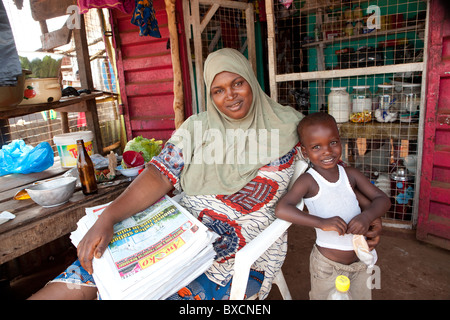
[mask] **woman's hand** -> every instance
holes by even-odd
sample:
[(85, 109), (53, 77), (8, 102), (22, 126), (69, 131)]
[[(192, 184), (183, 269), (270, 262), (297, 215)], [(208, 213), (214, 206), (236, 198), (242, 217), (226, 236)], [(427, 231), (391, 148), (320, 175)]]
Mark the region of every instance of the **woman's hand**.
[(84, 269), (91, 274), (93, 273), (92, 262), (93, 257), (100, 258), (106, 249), (113, 236), (113, 225), (147, 208), (169, 192), (173, 187), (169, 179), (158, 171), (152, 164), (141, 173), (136, 178), (125, 191), (106, 208), (99, 217), (95, 224), (89, 230), (79, 244), (77, 250), (79, 260)]
[(92, 226), (80, 242), (77, 249), (78, 258), (82, 266), (89, 274), (93, 273), (92, 261), (94, 257), (99, 259), (103, 254), (112, 238), (113, 234), (113, 228), (114, 224), (109, 221), (106, 216), (101, 215), (94, 225)]
[(381, 218), (378, 218), (371, 222), (369, 229), (369, 231), (364, 234), (366, 237), (367, 243), (369, 247), (370, 250), (374, 249), (379, 243), (381, 238), (382, 227), (382, 223)]
[(356, 216), (348, 223), (348, 227), (346, 233), (351, 234), (355, 234), (364, 235), (369, 230), (370, 226), (370, 221), (367, 216), (362, 213)]

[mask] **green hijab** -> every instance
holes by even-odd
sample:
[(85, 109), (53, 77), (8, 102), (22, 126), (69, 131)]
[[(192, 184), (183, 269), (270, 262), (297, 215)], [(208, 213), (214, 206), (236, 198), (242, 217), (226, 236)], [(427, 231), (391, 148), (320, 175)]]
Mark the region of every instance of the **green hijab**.
[[(265, 94), (259, 85), (258, 81), (248, 60), (237, 50), (226, 48), (211, 53), (207, 58), (204, 65), (204, 79), (206, 87), (207, 103), (207, 111), (189, 117), (172, 136), (169, 142), (181, 149), (185, 163), (181, 175), (180, 184), (186, 194), (192, 195), (220, 194), (224, 195), (236, 193), (256, 176), (260, 168), (290, 151), (298, 143), (297, 126), (303, 115), (292, 108), (280, 105)], [(210, 97), (210, 88), (215, 76), (224, 71), (238, 74), (247, 80), (251, 87), (253, 95), (252, 105), (248, 113), (244, 118), (236, 120), (228, 117), (218, 110)]]

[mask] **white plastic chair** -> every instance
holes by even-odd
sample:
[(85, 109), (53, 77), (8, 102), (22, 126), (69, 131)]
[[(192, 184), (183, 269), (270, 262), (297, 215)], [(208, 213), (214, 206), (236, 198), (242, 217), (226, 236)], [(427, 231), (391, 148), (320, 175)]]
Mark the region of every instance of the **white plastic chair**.
[[(230, 296), (230, 300), (242, 300), (244, 299), (251, 266), (281, 235), (288, 229), (291, 223), (278, 218), (269, 226), (255, 238), (238, 251), (235, 257), (234, 275), (232, 281)], [(273, 281), (278, 287), (284, 300), (292, 300), (292, 298), (281, 269), (279, 270)], [(307, 169), (307, 162), (300, 160), (295, 162), (294, 174), (289, 184), (288, 189), (290, 189), (297, 178), (301, 174)], [(179, 202), (184, 193), (180, 193), (171, 198), (176, 201)], [(297, 206), (299, 209), (303, 209), (303, 199)], [(250, 299), (256, 299), (257, 295), (247, 298)]]
[[(288, 229), (291, 223), (277, 218), (274, 222), (249, 243), (245, 245), (242, 249), (238, 251), (235, 257), (234, 275), (232, 281), (230, 296), (230, 300), (242, 300), (244, 299), (251, 266), (280, 236)], [(273, 283), (277, 285), (284, 300), (292, 300), (289, 290), (281, 269), (280, 270), (275, 277)], [(294, 174), (287, 189), (290, 189), (297, 178), (301, 174), (307, 169), (307, 163), (302, 160), (296, 161)], [(302, 211), (304, 205), (303, 200), (296, 206)], [(247, 299), (255, 299), (257, 295), (253, 296)]]

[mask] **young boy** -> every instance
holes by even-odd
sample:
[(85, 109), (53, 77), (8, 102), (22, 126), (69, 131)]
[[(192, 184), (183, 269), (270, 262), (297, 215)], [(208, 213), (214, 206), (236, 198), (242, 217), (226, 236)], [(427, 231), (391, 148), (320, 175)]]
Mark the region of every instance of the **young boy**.
[[(298, 124), (298, 133), (300, 138), (302, 155), (310, 164), (310, 168), (296, 180), (291, 189), (278, 203), (275, 211), (277, 217), (295, 224), (314, 227), (317, 237), (310, 259), (311, 286), (310, 299), (326, 299), (329, 292), (333, 289), (336, 276), (345, 275), (350, 278), (350, 293), (354, 299), (371, 299), (371, 290), (366, 283), (369, 276), (366, 272), (367, 267), (363, 262), (359, 261), (353, 248), (353, 234), (363, 235), (368, 231), (370, 223), (377, 218), (383, 216), (390, 206), (390, 200), (382, 191), (377, 188), (360, 172), (355, 168), (338, 165), (342, 152), (342, 147), (336, 122), (332, 116), (326, 113), (318, 112), (307, 116)], [(370, 202), (362, 212), (354, 191), (356, 187)], [(303, 199), (309, 213), (300, 210), (295, 206)]]

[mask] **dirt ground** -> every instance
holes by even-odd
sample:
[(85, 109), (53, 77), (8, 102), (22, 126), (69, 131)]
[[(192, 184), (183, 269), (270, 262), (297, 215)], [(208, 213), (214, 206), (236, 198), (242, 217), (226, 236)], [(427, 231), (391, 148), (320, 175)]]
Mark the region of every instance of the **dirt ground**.
[[(416, 240), (414, 231), (384, 228), (381, 242), (377, 248), (378, 258), (377, 264), (380, 268), (380, 289), (373, 289), (373, 300), (450, 300), (450, 251), (445, 250)], [(309, 255), (315, 239), (315, 233), (313, 229), (299, 226), (290, 226), (288, 240), (289, 244), (287, 257), (282, 269), (290, 291), (294, 300), (309, 300), (308, 293), (310, 289), (309, 272)], [(64, 266), (70, 263), (76, 256), (76, 250), (72, 247), (64, 252), (49, 259), (47, 264), (30, 275), (17, 278), (8, 284), (3, 283), (0, 293), (1, 300), (21, 300), (26, 298), (44, 285), (48, 281), (64, 270)], [(282, 299), (278, 289), (275, 285), (267, 300), (277, 300)]]
[[(377, 264), (380, 268), (380, 289), (372, 289), (372, 300), (450, 300), (450, 251), (445, 250), (417, 240), (414, 231), (384, 228), (380, 243), (376, 249), (378, 254), (378, 260)], [(291, 226), (288, 235), (289, 244), (287, 257), (282, 269), (291, 294), (294, 300), (305, 300), (309, 299), (308, 293), (310, 289), (309, 272), (309, 255), (315, 239), (315, 231), (310, 228), (298, 226)], [(268, 299), (282, 299), (278, 290), (274, 285)]]

